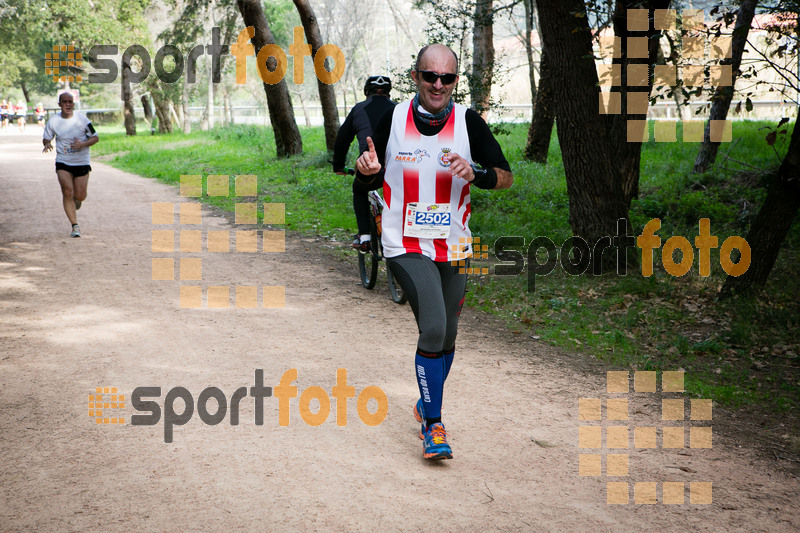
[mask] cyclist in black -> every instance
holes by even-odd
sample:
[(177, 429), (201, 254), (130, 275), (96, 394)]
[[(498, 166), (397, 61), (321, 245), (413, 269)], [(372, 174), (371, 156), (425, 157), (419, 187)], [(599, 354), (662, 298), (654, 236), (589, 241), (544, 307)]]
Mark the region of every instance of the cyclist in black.
[[(368, 149), (366, 138), (371, 136), (376, 125), (385, 112), (397, 104), (388, 97), (392, 87), (389, 76), (371, 76), (366, 81), (364, 89), (366, 100), (360, 102), (355, 105), (338, 131), (335, 143), (332, 163), (334, 172), (341, 175), (346, 174), (345, 163), (346, 155), (355, 136), (359, 139), (359, 155)], [(353, 182), (353, 207), (355, 212), (358, 229), (358, 233), (352, 246), (364, 254), (370, 250), (370, 230), (368, 192), (380, 187), (380, 182), (374, 178), (365, 182), (361, 179), (369, 177), (357, 176)]]

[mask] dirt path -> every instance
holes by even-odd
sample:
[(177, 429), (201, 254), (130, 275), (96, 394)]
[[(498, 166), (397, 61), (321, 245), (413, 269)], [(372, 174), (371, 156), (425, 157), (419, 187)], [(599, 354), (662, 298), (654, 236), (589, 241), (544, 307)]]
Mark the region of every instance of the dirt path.
[[(451, 462), (425, 463), (411, 410), (417, 394), (412, 365), (416, 331), (410, 309), (390, 302), (384, 282), (372, 293), (358, 287), (352, 265), (319, 252), (323, 241), (289, 235), (285, 254), (203, 254), (203, 284), (286, 285), (286, 306), (281, 309), (180, 309), (178, 301), (179, 281), (151, 281), (151, 258), (182, 255), (151, 252), (151, 213), (151, 202), (184, 202), (173, 188), (96, 163), (88, 198), (78, 215), (85, 237), (70, 240), (50, 155), (41, 155), (37, 136), (1, 137), (0, 215), (0, 530), (223, 530), (430, 530), (577, 531), (698, 530), (787, 531), (800, 529), (797, 479), (747, 448), (714, 433), (713, 449), (633, 449), (633, 426), (660, 427), (661, 394), (630, 393), (631, 442), (628, 477), (579, 477), (579, 453), (607, 453), (603, 450), (580, 450), (578, 444), (579, 421), (578, 398), (607, 398), (603, 371), (576, 371), (551, 350), (531, 339), (510, 339), (488, 319), (465, 311), (454, 368), (446, 388), (444, 415), (456, 457)], [(284, 371), (297, 368), (299, 393), (315, 384), (330, 393), (341, 367), (358, 395), (366, 386), (379, 386), (388, 398), (388, 414), (382, 424), (369, 428), (357, 416), (355, 398), (348, 400), (347, 426), (336, 426), (336, 402), (324, 424), (312, 428), (301, 419), (297, 398), (291, 399), (289, 427), (279, 426), (277, 397), (264, 399), (264, 425), (254, 424), (254, 399), (241, 399), (239, 426), (202, 424), (197, 411), (187, 425), (175, 427), (173, 443), (164, 443), (164, 418), (155, 426), (131, 426), (132, 406), (123, 409), (126, 425), (97, 425), (87, 414), (87, 397), (98, 386), (116, 386), (128, 401), (135, 387), (161, 386), (160, 406), (171, 388), (184, 386), (196, 400), (205, 387), (216, 386), (229, 398), (238, 387), (253, 387), (255, 369), (263, 369), (265, 385), (276, 387)], [(658, 481), (658, 504), (634, 505), (633, 483)], [(606, 481), (629, 482), (631, 504), (606, 504)], [(662, 505), (662, 481), (686, 482), (683, 505)], [(690, 504), (689, 482), (713, 482), (713, 504)], [(226, 218), (203, 207), (203, 230), (236, 230)]]

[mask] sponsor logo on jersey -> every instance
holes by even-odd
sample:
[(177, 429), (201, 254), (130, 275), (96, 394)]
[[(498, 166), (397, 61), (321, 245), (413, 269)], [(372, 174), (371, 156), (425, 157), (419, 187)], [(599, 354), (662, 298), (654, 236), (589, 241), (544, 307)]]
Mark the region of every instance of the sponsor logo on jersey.
[(427, 151), (422, 149), (418, 149), (413, 152), (398, 152), (395, 157), (395, 161), (406, 163), (420, 163), (424, 157), (430, 157)]

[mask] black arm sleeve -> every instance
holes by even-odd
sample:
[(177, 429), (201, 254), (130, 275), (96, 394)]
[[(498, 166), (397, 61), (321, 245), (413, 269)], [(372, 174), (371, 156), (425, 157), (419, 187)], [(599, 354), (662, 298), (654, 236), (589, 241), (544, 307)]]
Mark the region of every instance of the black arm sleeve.
[(334, 171), (339, 171), (345, 169), (345, 160), (350, 146), (355, 136), (355, 132), (353, 126), (353, 109), (351, 111), (338, 131), (335, 139), (333, 157), (332, 163)]
[(393, 115), (393, 108), (385, 112), (380, 119), (373, 133), (373, 142), (380, 162), (382, 166), (385, 166), (385, 154), (391, 130)]
[(374, 180), (379, 179), (382, 183), (385, 167), (385, 154), (391, 130), (393, 114), (393, 108), (389, 108), (382, 116), (373, 132), (372, 138), (378, 158), (382, 168), (377, 174), (370, 176), (364, 176), (357, 172), (357, 177), (364, 183), (374, 183)]
[(492, 133), (489, 127), (479, 114), (472, 109), (468, 109), (465, 114), (465, 120), (469, 139), (471, 155), (473, 160), (484, 168), (491, 168), (496, 167), (504, 170), (511, 171), (510, 166), (505, 157), (499, 144)]
[(359, 105), (357, 110), (353, 113), (353, 127), (355, 131), (357, 140), (359, 147), (359, 155), (368, 149), (366, 138), (372, 136), (372, 127), (366, 109), (366, 105)]

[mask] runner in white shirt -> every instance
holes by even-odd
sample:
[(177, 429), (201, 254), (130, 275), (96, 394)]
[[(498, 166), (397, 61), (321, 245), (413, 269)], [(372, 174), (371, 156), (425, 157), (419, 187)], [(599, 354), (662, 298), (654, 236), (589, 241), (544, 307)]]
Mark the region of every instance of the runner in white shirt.
[(44, 153), (54, 150), (51, 141), (56, 137), (56, 172), (62, 192), (64, 210), (72, 226), (71, 237), (80, 237), (81, 235), (77, 220), (76, 212), (87, 195), (88, 180), (91, 169), (89, 147), (98, 142), (99, 138), (93, 126), (85, 115), (73, 111), (74, 103), (73, 96), (69, 93), (65, 92), (60, 95), (58, 104), (62, 111), (49, 118), (44, 130), (43, 137)]
[(7, 128), (10, 120), (10, 116), (14, 114), (10, 104), (5, 98), (0, 103), (0, 121), (3, 131)]
[(27, 102), (19, 98), (16, 108), (16, 115), (19, 129), (20, 133), (24, 133), (26, 123), (27, 111)]
[(451, 96), (458, 79), (458, 59), (452, 50), (440, 44), (433, 44), (420, 49), (412, 77), (419, 91), (411, 101), (399, 104), (383, 116), (367, 141), (369, 148), (357, 160), (359, 175), (383, 177), (384, 207), (382, 225), (382, 241), (387, 264), (407, 296), (419, 329), (415, 362), (420, 397), (414, 408), (415, 418), (422, 423), (420, 436), (423, 440), (423, 457), (427, 459), (451, 459), (453, 454), (440, 416), (444, 385), (454, 359), (458, 320), (465, 294), (466, 268), (457, 264), (462, 252), (471, 255), (469, 221), (471, 211), (470, 188), (501, 189), (510, 187), (513, 181), (512, 173), (499, 145), (483, 119), (474, 111), (453, 102)]

